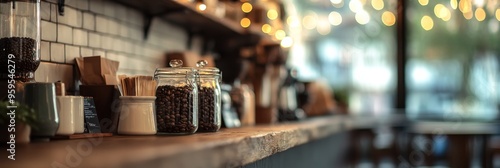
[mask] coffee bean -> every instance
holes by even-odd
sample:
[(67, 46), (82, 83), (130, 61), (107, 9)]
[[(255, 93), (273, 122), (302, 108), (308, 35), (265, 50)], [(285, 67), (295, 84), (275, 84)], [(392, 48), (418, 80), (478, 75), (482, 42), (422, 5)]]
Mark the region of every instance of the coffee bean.
[[(0, 38), (0, 74), (6, 74), (6, 75), (10, 74), (8, 71), (8, 64), (9, 66), (8, 59), (9, 61), (8, 55), (12, 54), (16, 57), (9, 60), (15, 61), (15, 76), (19, 77), (20, 75), (25, 74), (29, 72), (34, 72), (38, 67), (40, 63), (37, 53), (37, 45), (36, 40), (30, 38), (22, 37), (10, 37), (6, 38)], [(12, 62), (9, 64), (13, 65)]]
[(218, 96), (215, 93), (215, 89), (211, 87), (205, 87), (201, 86), (199, 87), (198, 96), (198, 106), (199, 126), (198, 131), (201, 132), (215, 132), (219, 130), (220, 128), (220, 121), (217, 121), (216, 115), (220, 115), (220, 112), (216, 112), (214, 106), (216, 102), (217, 98), (214, 96)]
[(156, 102), (157, 124), (158, 132), (169, 133), (193, 133), (197, 130), (196, 124), (193, 120), (195, 113), (193, 113), (194, 107), (194, 97), (192, 93), (192, 88), (188, 86), (177, 87), (173, 86), (166, 85), (164, 86), (159, 86), (156, 91)]

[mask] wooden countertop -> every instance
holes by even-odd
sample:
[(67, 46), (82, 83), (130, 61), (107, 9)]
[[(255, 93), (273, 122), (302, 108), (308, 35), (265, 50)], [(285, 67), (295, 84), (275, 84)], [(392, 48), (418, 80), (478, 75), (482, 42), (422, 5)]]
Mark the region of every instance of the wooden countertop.
[(11, 161), (6, 159), (7, 152), (2, 152), (1, 168), (18, 167), (26, 168), (33, 167), (41, 168), (46, 167), (149, 167), (201, 167), (205, 168), (212, 167), (233, 167), (247, 164), (307, 142), (323, 138), (338, 132), (345, 130), (345, 116), (326, 116), (298, 122), (227, 129), (223, 129), (215, 133), (200, 133), (184, 136), (119, 136), (83, 139), (77, 140), (60, 140), (48, 142), (39, 142), (16, 146), (16, 161)]

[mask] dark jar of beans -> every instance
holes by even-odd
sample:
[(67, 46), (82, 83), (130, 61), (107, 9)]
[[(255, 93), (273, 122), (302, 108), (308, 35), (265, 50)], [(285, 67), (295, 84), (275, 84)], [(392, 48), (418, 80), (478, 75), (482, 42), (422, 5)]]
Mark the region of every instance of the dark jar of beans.
[(158, 134), (192, 134), (196, 132), (198, 128), (198, 90), (197, 81), (198, 77), (195, 68), (182, 67), (183, 62), (180, 60), (172, 60), (170, 63), (171, 68), (158, 68), (155, 72), (154, 76), (157, 83), (155, 107), (156, 114), (157, 130)]
[(198, 62), (197, 61), (198, 83), (198, 117), (199, 125), (198, 132), (215, 132), (219, 130), (221, 126), (221, 94), (220, 79), (221, 77), (219, 69), (214, 67), (204, 67), (207, 65), (207, 61), (203, 60)]
[(0, 0), (0, 81), (2, 83), (8, 83), (2, 80), (10, 80), (14, 79), (18, 82), (34, 82), (34, 75), (40, 63), (40, 11), (40, 0)]

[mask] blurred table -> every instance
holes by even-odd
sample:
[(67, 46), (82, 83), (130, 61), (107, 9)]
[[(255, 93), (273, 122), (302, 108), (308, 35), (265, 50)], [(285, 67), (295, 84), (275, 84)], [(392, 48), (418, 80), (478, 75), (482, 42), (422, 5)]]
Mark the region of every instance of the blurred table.
[[(408, 128), (408, 132), (414, 136), (417, 135), (423, 135), (431, 139), (440, 136), (446, 136), (449, 140), (449, 144), (447, 150), (447, 158), (450, 167), (470, 167), (473, 159), (478, 157), (481, 163), (481, 167), (487, 167), (489, 161), (486, 156), (486, 152), (488, 141), (491, 135), (499, 134), (500, 123), (496, 122), (483, 122), (461, 121), (412, 121)], [(433, 166), (435, 159), (432, 155), (434, 151), (426, 151), (424, 154), (425, 161), (428, 166)], [(480, 138), (479, 156), (473, 154), (474, 149), (473, 146), (475, 138)], [(410, 148), (418, 142), (411, 141), (409, 144)], [(411, 157), (411, 152), (406, 157)], [(420, 165), (412, 165), (416, 167)]]

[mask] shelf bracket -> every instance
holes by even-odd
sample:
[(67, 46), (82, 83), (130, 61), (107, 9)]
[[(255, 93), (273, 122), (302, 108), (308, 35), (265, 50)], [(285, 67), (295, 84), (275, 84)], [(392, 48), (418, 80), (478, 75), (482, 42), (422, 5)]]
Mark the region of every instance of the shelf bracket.
[(57, 4), (58, 6), (58, 11), (59, 15), (64, 16), (64, 12), (65, 0), (58, 0)]
[(144, 20), (143, 31), (144, 39), (145, 41), (148, 37), (150, 30), (153, 18), (154, 18), (154, 16), (145, 14), (144, 16)]

